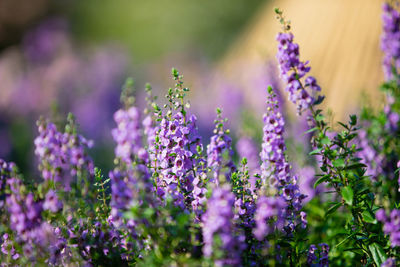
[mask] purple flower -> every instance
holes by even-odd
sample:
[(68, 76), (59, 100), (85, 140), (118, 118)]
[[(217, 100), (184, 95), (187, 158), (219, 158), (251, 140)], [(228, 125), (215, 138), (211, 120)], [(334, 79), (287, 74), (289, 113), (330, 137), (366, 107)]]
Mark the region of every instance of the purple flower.
[(1, 241), (1, 244), (0, 249), (2, 254), (6, 255), (10, 255), (13, 260), (15, 260), (19, 259), (20, 255), (17, 252), (13, 244), (12, 240), (10, 240), (9, 236), (6, 232), (5, 234), (3, 234), (0, 241)]
[(264, 131), (262, 149), (260, 156), (262, 161), (261, 170), (261, 176), (264, 183), (268, 182), (275, 187), (277, 196), (281, 197), (285, 200), (286, 204), (284, 215), (283, 215), (286, 221), (285, 226), (285, 231), (289, 234), (293, 231), (294, 227), (299, 221), (303, 226), (306, 221), (299, 217), (302, 206), (302, 202), (305, 197), (300, 191), (297, 182), (297, 177), (290, 173), (290, 166), (285, 156), (286, 147), (284, 137), (284, 120), (279, 110), (278, 103), (271, 87), (270, 86), (267, 104), (267, 111), (264, 115)]
[(39, 135), (35, 140), (35, 153), (38, 157), (40, 161), (39, 169), (41, 170), (43, 178), (46, 180), (52, 180), (63, 185), (65, 190), (69, 192), (72, 179), (76, 176), (86, 173), (90, 176), (94, 174), (94, 164), (91, 158), (87, 154), (85, 150), (92, 146), (92, 142), (86, 140), (83, 136), (71, 133), (62, 133), (58, 131), (53, 123), (43, 121), (39, 121), (38, 124)]
[(217, 113), (216, 126), (214, 131), (214, 135), (210, 138), (210, 143), (207, 147), (207, 165), (213, 172), (213, 180), (218, 186), (220, 177), (222, 171), (227, 170), (224, 174), (227, 181), (229, 181), (231, 174), (236, 168), (232, 160), (233, 152), (231, 145), (232, 145), (232, 139), (228, 136), (229, 131), (225, 131), (223, 127), (224, 120), (221, 117), (221, 113), (218, 108)]
[(157, 180), (159, 193), (164, 198), (168, 196), (172, 197), (177, 205), (184, 209), (186, 203), (188, 207), (193, 199), (193, 192), (194, 168), (198, 162), (194, 159), (196, 154), (196, 147), (201, 145), (201, 140), (197, 133), (196, 120), (198, 119), (194, 116), (188, 117), (179, 112), (170, 118), (166, 117), (162, 119), (158, 136), (161, 148), (157, 156), (161, 173), (161, 177)]
[[(217, 266), (241, 266), (240, 256), (240, 252), (243, 248), (244, 237), (240, 235), (237, 235), (234, 222), (233, 223), (234, 213), (233, 208), (235, 200), (234, 194), (232, 193), (228, 184), (225, 184), (220, 187), (216, 187), (213, 192), (211, 197), (208, 201), (207, 210), (202, 218), (203, 224), (203, 237), (204, 243), (203, 252), (206, 257), (212, 258)], [(217, 243), (214, 241), (218, 238), (221, 241)], [(218, 243), (221, 246), (217, 246)]]
[[(271, 185), (285, 185), (290, 179), (288, 172), (289, 166), (285, 159), (284, 153), (286, 149), (283, 136), (284, 132), (284, 125), (285, 123), (281, 113), (277, 110), (278, 108), (277, 103), (271, 95), (267, 102), (267, 112), (264, 116), (264, 133), (261, 153), (260, 156), (262, 162), (261, 167), (261, 176), (264, 181), (270, 179)], [(274, 172), (277, 177), (273, 177)]]
[(314, 184), (316, 180), (315, 171), (316, 170), (312, 167), (310, 166), (306, 166), (302, 168), (297, 170), (299, 177), (298, 185), (301, 191), (306, 197), (303, 202), (307, 202), (311, 200), (315, 197), (320, 195), (320, 194), (326, 190), (323, 186), (324, 185), (320, 185), (315, 188), (314, 189)]
[(381, 39), (381, 48), (384, 53), (383, 67), (386, 80), (392, 80), (394, 77), (392, 71), (393, 67), (397, 70), (400, 66), (400, 16), (399, 12), (388, 3), (383, 3), (383, 13), (382, 17), (383, 23), (383, 31)]
[(400, 120), (400, 115), (394, 111), (392, 107), (395, 103), (395, 99), (391, 93), (387, 93), (386, 96), (386, 100), (387, 100), (383, 110), (387, 118), (387, 121), (385, 125), (385, 129), (392, 133), (394, 133), (397, 131), (398, 127), (398, 123)]
[(384, 161), (384, 157), (380, 154), (377, 151), (372, 145), (368, 139), (367, 132), (363, 129), (359, 130), (357, 138), (355, 140), (357, 146), (363, 150), (357, 151), (356, 156), (362, 159), (362, 163), (364, 163), (367, 167), (366, 175), (369, 175), (375, 181), (377, 181), (380, 175), (384, 173), (383, 169)]
[(382, 222), (383, 224), (383, 229), (384, 233), (390, 236), (390, 240), (391, 244), (392, 247), (396, 247), (400, 246), (400, 210), (394, 208), (391, 212), (389, 217), (387, 217), (384, 210), (379, 210), (376, 215), (377, 220)]
[(128, 177), (122, 172), (116, 169), (110, 172), (109, 175), (111, 182), (111, 200), (110, 204), (111, 208), (111, 212), (110, 216), (113, 222), (118, 226), (122, 224), (122, 212), (126, 210), (129, 206), (133, 198), (133, 188), (131, 188), (137, 184), (128, 176)]
[(320, 256), (319, 263), (321, 267), (328, 267), (329, 265), (329, 260), (328, 256), (329, 252), (329, 248), (328, 244), (324, 243), (320, 243), (322, 244), (319, 244), (320, 248)]
[(4, 205), (5, 191), (8, 180), (12, 178), (11, 177), (15, 175), (15, 164), (11, 162), (9, 163), (1, 159), (0, 160), (0, 207), (1, 209)]
[(310, 245), (307, 256), (307, 264), (311, 265), (311, 264), (315, 263), (315, 262), (318, 258), (316, 254), (318, 249), (317, 248), (313, 243), (312, 245)]
[(119, 109), (114, 115), (114, 119), (117, 124), (117, 128), (112, 130), (112, 135), (114, 140), (117, 144), (115, 151), (115, 155), (127, 164), (129, 165), (133, 162), (133, 157), (138, 155), (138, 153), (142, 147), (141, 138), (142, 138), (142, 134), (140, 126), (140, 115), (139, 110), (135, 107), (131, 107), (127, 110)]
[(27, 34), (23, 40), (25, 52), (26, 56), (30, 61), (38, 63), (45, 63), (53, 59), (65, 44), (68, 40), (67, 32), (66, 30), (67, 26), (66, 22), (61, 19), (55, 19), (53, 18), (40, 25), (35, 29)]
[(201, 217), (204, 212), (205, 205), (207, 201), (206, 194), (207, 193), (206, 182), (207, 177), (205, 173), (203, 173), (194, 178), (193, 183), (194, 188), (193, 191), (193, 195), (192, 208), (198, 219)]
[(246, 158), (247, 160), (247, 166), (249, 169), (250, 178), (251, 190), (255, 190), (255, 184), (257, 179), (253, 176), (260, 173), (260, 166), (259, 149), (256, 145), (254, 141), (249, 137), (241, 137), (238, 141), (236, 145), (236, 148), (240, 158)]
[(148, 149), (147, 148), (149, 159), (153, 162), (155, 158), (156, 149), (155, 144), (156, 137), (159, 130), (159, 126), (155, 125), (155, 121), (150, 114), (143, 119), (142, 124), (145, 136), (146, 136)]
[(10, 226), (13, 231), (17, 232), (18, 236), (24, 241), (32, 239), (31, 233), (35, 228), (40, 226), (41, 221), (42, 217), (41, 215), (42, 209), (42, 203), (35, 201), (32, 193), (29, 193), (25, 196), (20, 193), (20, 188), (22, 184), (20, 180), (15, 178), (8, 180), (8, 182), (12, 193), (6, 197), (6, 203), (10, 217)]
[(381, 267), (396, 267), (396, 262), (395, 258), (389, 258), (383, 263), (382, 263)]
[(63, 207), (63, 203), (59, 200), (57, 195), (55, 191), (51, 190), (49, 190), (49, 191), (46, 195), (45, 200), (43, 204), (43, 209), (45, 210), (49, 210), (54, 213), (55, 213), (62, 209)]
[[(257, 201), (257, 208), (254, 217), (255, 222), (256, 226), (253, 230), (254, 236), (260, 241), (264, 239), (268, 234), (272, 233), (275, 227), (277, 228), (281, 228), (283, 224), (283, 215), (282, 213), (285, 206), (285, 202), (281, 198), (277, 198), (261, 196)], [(275, 222), (274, 224), (270, 224), (270, 222)], [(273, 227), (270, 225), (275, 225), (274, 227)]]
[[(289, 100), (297, 105), (297, 111), (299, 115), (303, 110), (308, 108), (315, 100), (308, 90), (315, 91), (320, 91), (321, 89), (317, 83), (315, 78), (311, 76), (306, 76), (311, 68), (307, 65), (309, 61), (303, 62), (299, 60), (299, 45), (293, 42), (294, 35), (290, 33), (279, 33), (277, 37), (278, 45), (278, 50), (277, 57), (280, 69), (281, 76), (287, 84), (286, 86), (286, 90), (289, 94)], [(307, 78), (302, 83), (303, 77)]]
[(310, 245), (307, 256), (307, 262), (310, 266), (327, 267), (329, 266), (329, 260), (328, 256), (329, 252), (329, 247), (326, 243), (322, 243), (320, 244), (319, 245), (319, 250), (314, 244)]

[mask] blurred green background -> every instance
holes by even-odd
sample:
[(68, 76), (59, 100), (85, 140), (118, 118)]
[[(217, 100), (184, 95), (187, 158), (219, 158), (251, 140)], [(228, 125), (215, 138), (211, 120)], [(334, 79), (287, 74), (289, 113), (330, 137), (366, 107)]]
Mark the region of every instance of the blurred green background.
[(207, 0), (199, 1), (177, 0), (166, 1), (160, 0), (133, 1), (125, 0), (104, 1), (88, 0), (86, 1), (78, 1), (60, 10), (65, 10), (72, 23), (73, 29), (79, 39), (90, 42), (118, 41), (125, 45), (137, 64), (149, 60), (154, 60), (168, 53), (175, 53), (185, 51), (192, 51), (197, 52), (211, 60), (217, 60), (235, 40), (236, 36), (240, 33), (253, 15), (265, 0)]
[[(170, 79), (170, 68), (174, 66), (189, 76), (185, 80), (191, 85), (198, 79), (207, 79), (206, 72), (212, 72), (213, 67), (225, 54), (266, 1), (262, 0), (205, 0), (201, 1), (173, 0), (168, 1), (158, 0), (87, 0), (83, 1), (49, 0), (1, 0), (0, 5), (0, 158), (15, 162), (26, 175), (36, 168), (33, 141), (37, 134), (35, 121), (42, 115), (62, 125), (67, 112), (72, 112), (76, 115), (81, 134), (95, 141), (95, 147), (91, 153), (96, 163), (106, 171), (112, 167), (113, 149), (114, 145), (110, 132), (115, 125), (112, 118), (113, 113), (119, 108), (119, 93), (125, 78), (130, 76), (135, 77), (139, 96), (145, 82), (152, 82), (159, 95), (163, 95), (163, 90), (174, 83)], [(210, 118), (203, 116), (211, 128), (215, 108), (213, 103), (209, 108), (201, 106), (200, 109), (209, 109)]]

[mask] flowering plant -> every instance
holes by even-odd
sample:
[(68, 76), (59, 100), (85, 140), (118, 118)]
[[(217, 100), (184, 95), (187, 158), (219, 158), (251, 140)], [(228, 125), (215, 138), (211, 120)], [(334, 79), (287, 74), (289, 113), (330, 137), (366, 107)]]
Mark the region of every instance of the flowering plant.
[[(51, 122), (42, 118), (38, 122), (38, 136), (34, 141), (41, 177), (36, 183), (22, 176), (14, 164), (0, 160), (0, 266), (36, 265), (117, 266), (327, 266), (395, 266), (400, 256), (400, 210), (397, 202), (400, 197), (398, 176), (400, 144), (398, 140), (400, 103), (398, 64), (400, 47), (400, 15), (393, 5), (384, 4), (384, 33), (381, 44), (385, 54), (384, 67), (387, 79), (382, 88), (387, 92), (388, 100), (384, 110), (377, 113), (364, 109), (359, 120), (356, 115), (351, 115), (348, 124), (339, 122), (340, 129), (330, 127), (322, 109), (318, 108), (324, 99), (316, 79), (309, 75), (309, 63), (300, 60), (300, 50), (290, 30), (290, 24), (279, 9), (275, 10), (284, 30), (278, 34), (278, 62), (289, 100), (295, 104), (299, 115), (304, 114), (309, 127), (306, 131), (312, 150), (307, 156), (308, 171), (300, 171), (289, 154), (285, 136), (285, 118), (274, 88), (268, 86), (260, 157), (252, 139), (242, 139), (238, 143), (239, 153), (249, 155), (237, 161), (233, 147), (234, 137), (228, 129), (221, 109), (217, 109), (214, 132), (205, 148), (197, 126), (197, 118), (191, 111), (185, 96), (189, 90), (184, 84), (183, 77), (176, 69), (171, 69), (175, 85), (167, 91), (165, 105), (159, 106), (150, 86), (146, 86), (147, 105), (143, 112), (135, 104), (133, 80), (127, 79), (121, 95), (121, 108), (113, 114), (116, 125), (111, 134), (116, 144), (114, 168), (106, 175), (97, 168), (87, 151), (94, 144), (79, 134), (74, 117), (69, 114), (64, 132)], [(312, 195), (307, 197), (303, 181), (308, 174), (314, 182)], [(316, 190), (324, 184), (326, 190)]]

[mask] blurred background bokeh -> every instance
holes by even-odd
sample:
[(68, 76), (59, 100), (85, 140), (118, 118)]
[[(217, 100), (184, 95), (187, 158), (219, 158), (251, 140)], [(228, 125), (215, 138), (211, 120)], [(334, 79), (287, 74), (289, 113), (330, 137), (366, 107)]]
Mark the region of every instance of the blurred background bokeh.
[[(119, 93), (126, 77), (134, 77), (138, 106), (143, 106), (145, 82), (150, 82), (156, 94), (162, 97), (173, 82), (170, 76), (170, 67), (176, 67), (183, 73), (187, 87), (191, 87), (190, 99), (192, 112), (198, 116), (200, 131), (206, 139), (211, 133), (216, 107), (222, 107), (235, 139), (250, 137), (256, 141), (260, 139), (263, 108), (267, 85), (272, 84), (277, 90), (281, 89), (275, 57), (276, 46), (275, 37), (280, 28), (273, 12), (274, 7), (279, 6), (291, 20), (296, 40), (300, 45), (302, 58), (310, 60), (313, 75), (317, 77), (327, 98), (326, 105), (336, 119), (343, 119), (350, 113), (357, 112), (360, 104), (366, 102), (374, 106), (382, 105), (384, 98), (377, 88), (383, 79), (379, 41), (381, 30), (381, 1), (350, 0), (218, 0), (189, 1), (185, 0), (162, 1), (158, 0), (87, 0), (83, 1), (63, 0), (1, 0), (0, 5), (0, 158), (15, 161), (24, 173), (38, 165), (33, 159), (33, 139), (37, 133), (34, 122), (42, 115), (61, 124), (69, 111), (75, 114), (81, 131), (86, 137), (95, 141), (95, 147), (92, 152), (96, 164), (107, 170), (112, 166), (113, 148), (110, 131), (114, 126), (112, 115), (119, 107)], [(288, 111), (292, 132), (300, 132), (303, 128)]]

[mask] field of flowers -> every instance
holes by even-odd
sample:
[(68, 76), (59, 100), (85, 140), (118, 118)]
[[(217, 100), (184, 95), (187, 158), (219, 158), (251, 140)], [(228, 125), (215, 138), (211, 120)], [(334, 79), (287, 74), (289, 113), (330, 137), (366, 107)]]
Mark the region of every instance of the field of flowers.
[[(244, 136), (234, 143), (222, 109), (217, 108), (210, 140), (203, 140), (198, 120), (192, 109), (187, 95), (190, 90), (184, 83), (182, 74), (173, 67), (171, 74), (174, 86), (166, 91), (165, 100), (159, 100), (149, 84), (145, 88), (147, 105), (139, 109), (133, 80), (129, 77), (122, 88), (120, 108), (114, 114), (114, 129), (110, 132), (115, 143), (113, 169), (108, 173), (103, 173), (89, 154), (94, 143), (80, 134), (77, 120), (71, 112), (63, 123), (41, 117), (37, 122), (38, 136), (33, 140), (40, 177), (22, 175), (15, 163), (0, 160), (0, 266), (330, 266), (396, 266), (400, 261), (400, 137), (400, 15), (397, 5), (386, 3), (383, 7), (383, 30), (381, 46), (384, 53), (383, 68), (386, 80), (380, 87), (387, 99), (383, 110), (362, 109), (359, 115), (350, 115), (348, 122), (331, 123), (319, 105), (325, 100), (316, 78), (310, 75), (309, 62), (303, 61), (289, 22), (278, 8), (275, 12), (282, 29), (276, 37), (279, 75), (285, 85), (286, 96), (296, 108), (300, 122), (291, 129), (294, 140), (288, 141), (286, 117), (276, 85), (266, 87), (261, 147), (250, 137)], [(90, 112), (103, 111), (110, 107), (105, 104), (80, 111), (88, 117), (86, 127), (96, 125), (95, 121), (104, 118), (99, 114), (91, 116)], [(102, 86), (111, 86), (117, 74), (110, 72)], [(111, 158), (98, 151), (96, 157)], [(112, 72), (113, 67), (103, 71)]]

